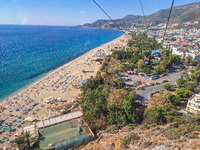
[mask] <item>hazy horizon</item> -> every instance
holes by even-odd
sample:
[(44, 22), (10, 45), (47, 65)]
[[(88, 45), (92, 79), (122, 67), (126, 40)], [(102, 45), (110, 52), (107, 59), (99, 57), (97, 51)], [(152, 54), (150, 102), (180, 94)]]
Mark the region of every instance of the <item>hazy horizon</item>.
[[(54, 0), (11, 0), (0, 0), (0, 24), (13, 25), (39, 25), (62, 26), (70, 26), (81, 25), (85, 23), (91, 23), (97, 20), (102, 19), (109, 19), (94, 3), (92, 0), (58, 0), (60, 1)], [(113, 19), (117, 19), (125, 17), (127, 15), (143, 15), (142, 12), (139, 1), (125, 0), (127, 1), (121, 0), (109, 0), (105, 1), (95, 0)], [(165, 9), (170, 8), (172, 1), (158, 0), (153, 0), (150, 2), (147, 0), (142, 0), (143, 7), (144, 9), (145, 15), (149, 15), (154, 13), (161, 9)], [(178, 6), (196, 2), (199, 2), (199, 0), (178, 0), (180, 1), (175, 1), (174, 6)]]

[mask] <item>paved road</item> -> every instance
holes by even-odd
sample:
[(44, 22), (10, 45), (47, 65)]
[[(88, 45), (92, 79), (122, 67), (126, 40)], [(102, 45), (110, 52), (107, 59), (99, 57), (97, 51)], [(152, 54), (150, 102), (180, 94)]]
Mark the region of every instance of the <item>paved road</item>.
[(155, 83), (156, 81), (159, 82), (162, 84), (152, 86), (150, 87), (146, 87), (145, 90), (138, 90), (136, 91), (137, 95), (137, 99), (142, 101), (143, 102), (148, 103), (148, 101), (150, 93), (154, 92), (154, 91), (163, 89), (163, 85), (167, 83), (162, 83), (161, 82), (164, 80), (168, 80), (170, 82), (166, 82), (170, 84), (175, 84), (175, 81), (179, 78), (181, 78), (181, 74), (183, 73), (182, 71), (178, 71), (178, 68), (171, 68), (169, 73), (167, 75), (156, 80), (153, 80)]

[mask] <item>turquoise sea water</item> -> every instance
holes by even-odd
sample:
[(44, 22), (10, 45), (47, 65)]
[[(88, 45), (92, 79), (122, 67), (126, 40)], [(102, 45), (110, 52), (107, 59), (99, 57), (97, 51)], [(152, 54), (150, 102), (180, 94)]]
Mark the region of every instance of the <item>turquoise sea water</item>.
[(72, 27), (52, 26), (33, 26), (11, 25), (0, 25), (0, 99), (2, 99), (30, 83), (36, 80), (50, 71), (64, 64), (86, 52), (94, 48), (110, 41), (122, 35), (124, 32), (113, 30), (91, 29), (84, 29)]

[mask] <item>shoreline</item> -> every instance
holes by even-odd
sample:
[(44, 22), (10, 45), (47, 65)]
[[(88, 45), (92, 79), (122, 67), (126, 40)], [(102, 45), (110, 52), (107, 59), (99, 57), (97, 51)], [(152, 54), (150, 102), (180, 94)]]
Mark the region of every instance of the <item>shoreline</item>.
[[(110, 54), (111, 50), (117, 47), (126, 47), (129, 36), (124, 31), (124, 34), (117, 38), (109, 42), (105, 43), (86, 52), (78, 56), (74, 59), (59, 67), (51, 71), (40, 77), (35, 81), (27, 85), (1, 101), (0, 106), (1, 110), (0, 117), (3, 121), (8, 123), (9, 126), (13, 126), (14, 124), (18, 124), (17, 130), (11, 133), (11, 131), (8, 135), (6, 131), (2, 133), (3, 140), (10, 138), (9, 139), (13, 140), (14, 136), (17, 132), (22, 131), (24, 127), (31, 124), (31, 122), (26, 123), (23, 120), (22, 123), (17, 123), (20, 118), (27, 118), (31, 117), (37, 120), (44, 120), (50, 117), (60, 115), (61, 109), (67, 109), (67, 105), (71, 105), (75, 104), (75, 99), (81, 95), (80, 86), (81, 86), (80, 81), (88, 79), (96, 75), (97, 71), (99, 71), (101, 64), (97, 59), (100, 54), (105, 56)], [(52, 97), (53, 101), (48, 102), (44, 100), (50, 98), (48, 97)], [(5, 146), (9, 144), (5, 142), (0, 145)]]
[[(90, 49), (77, 55), (63, 61), (57, 64), (55, 64), (55, 65), (44, 70), (42, 71), (50, 70), (45, 73), (40, 75), (43, 75), (34, 81), (32, 82), (31, 82), (19, 89), (5, 97), (1, 99), (0, 100), (0, 105), (5, 101), (9, 99), (22, 92), (31, 86), (32, 86), (37, 82), (41, 80), (55, 71), (60, 68), (63, 67), (69, 63), (84, 55), (93, 50), (104, 45), (117, 39), (124, 35), (126, 31), (122, 31), (123, 33), (123, 34), (115, 39), (113, 39), (113, 40), (98, 46)], [(24, 79), (24, 80), (31, 79), (31, 77), (26, 78), (28, 79)], [(36, 74), (32, 75), (34, 76)], [(120, 31), (122, 30), (117, 30)], [(112, 30), (114, 30), (113, 28)], [(34, 78), (36, 77), (34, 77), (32, 77)], [(54, 69), (51, 69), (52, 68)]]

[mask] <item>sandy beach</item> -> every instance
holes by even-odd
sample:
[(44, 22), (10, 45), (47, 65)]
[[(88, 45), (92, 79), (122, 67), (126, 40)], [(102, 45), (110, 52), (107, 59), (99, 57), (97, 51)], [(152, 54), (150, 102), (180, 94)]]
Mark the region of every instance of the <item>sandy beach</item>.
[(118, 47), (126, 47), (129, 37), (126, 33), (118, 38), (112, 41), (102, 45), (89, 51), (83, 55), (60, 67), (50, 73), (44, 77), (33, 83), (19, 92), (5, 99), (0, 105), (1, 110), (0, 117), (1, 126), (0, 129), (1, 134), (0, 138), (1, 142), (0, 147), (13, 143), (14, 138), (16, 138), (19, 132), (23, 130), (23, 127), (31, 124), (31, 119), (43, 120), (53, 116), (59, 115), (60, 113), (57, 108), (69, 103), (73, 103), (77, 96), (81, 94), (80, 87), (81, 86), (80, 81), (85, 80), (94, 76), (101, 66), (100, 62), (95, 60), (98, 58), (105, 58), (103, 57), (111, 53), (111, 49), (115, 49)]

